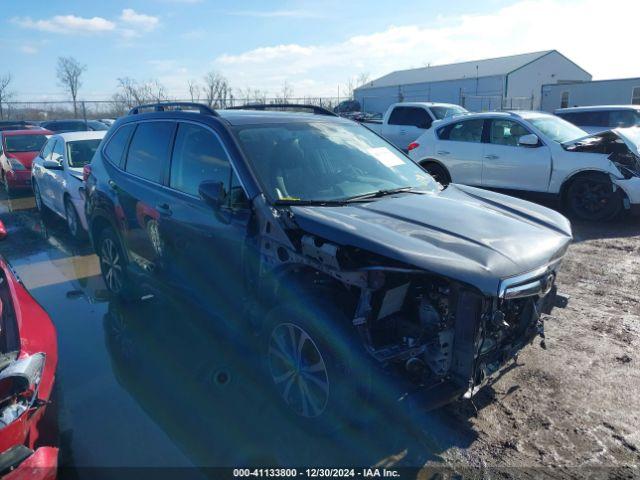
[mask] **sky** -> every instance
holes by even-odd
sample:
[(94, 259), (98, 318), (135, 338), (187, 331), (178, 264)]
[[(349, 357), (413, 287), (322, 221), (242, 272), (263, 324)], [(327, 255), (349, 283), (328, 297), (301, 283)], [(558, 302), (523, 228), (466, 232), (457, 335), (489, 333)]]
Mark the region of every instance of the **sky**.
[(225, 76), (234, 90), (259, 89), (271, 97), (280, 93), (286, 80), (295, 96), (344, 96), (349, 80), (366, 73), (371, 80), (395, 70), (551, 49), (557, 49), (597, 78), (640, 77), (640, 64), (636, 56), (640, 7), (639, 0), (487, 0), (479, 1), (407, 0), (297, 0), (111, 0), (102, 2), (81, 0), (0, 0), (2, 15), (0, 22), (0, 76), (9, 72), (13, 79), (10, 89), (16, 100), (54, 100), (67, 98), (54, 73), (58, 56), (72, 56), (86, 66), (79, 97), (83, 99), (109, 99), (117, 89), (117, 78), (130, 77), (140, 82), (158, 80), (173, 98), (188, 98), (188, 80), (200, 81), (206, 73), (213, 70)]

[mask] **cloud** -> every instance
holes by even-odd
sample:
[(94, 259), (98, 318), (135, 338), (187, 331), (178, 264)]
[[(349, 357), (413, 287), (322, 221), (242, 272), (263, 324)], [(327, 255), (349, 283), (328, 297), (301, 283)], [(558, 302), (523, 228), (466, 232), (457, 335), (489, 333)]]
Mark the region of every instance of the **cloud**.
[(37, 54), (39, 50), (35, 47), (31, 45), (24, 45), (20, 46), (20, 51), (23, 53), (33, 55), (33, 54)]
[(56, 15), (49, 19), (39, 20), (34, 20), (29, 17), (17, 17), (12, 19), (13, 23), (25, 28), (48, 32), (65, 34), (84, 33), (88, 34), (112, 31), (116, 28), (115, 23), (101, 17), (96, 17), (86, 18), (73, 15)]
[[(607, 37), (617, 45), (634, 45), (636, 41), (636, 20), (640, 11), (640, 4), (635, 0), (609, 0), (605, 9), (599, 0), (522, 0), (488, 14), (468, 14), (446, 17), (437, 17), (429, 24), (390, 26), (382, 31), (350, 37), (338, 42), (306, 45), (302, 44), (289, 44), (264, 46), (238, 53), (226, 53), (214, 59), (213, 66), (225, 74), (236, 88), (255, 87), (277, 92), (286, 78), (300, 94), (337, 95), (337, 85), (362, 72), (369, 72), (372, 79), (394, 70), (441, 64), (550, 49), (557, 49), (596, 77), (638, 76), (640, 72), (625, 48), (612, 48), (611, 43), (601, 41)], [(303, 92), (298, 85), (307, 85), (314, 90)]]
[(244, 11), (233, 11), (228, 13), (229, 15), (236, 16), (242, 16), (264, 18), (319, 18), (324, 16), (316, 12), (312, 12), (304, 10), (279, 10), (265, 11), (248, 10)]
[(159, 18), (157, 17), (145, 14), (139, 13), (132, 9), (123, 9), (120, 18), (122, 22), (132, 27), (141, 29), (144, 31), (150, 31), (155, 29), (159, 24)]

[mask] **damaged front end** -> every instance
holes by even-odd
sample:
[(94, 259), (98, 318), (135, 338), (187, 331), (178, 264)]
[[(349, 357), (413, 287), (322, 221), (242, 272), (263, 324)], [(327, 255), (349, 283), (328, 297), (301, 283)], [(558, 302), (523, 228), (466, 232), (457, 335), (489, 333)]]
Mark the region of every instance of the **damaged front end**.
[(333, 298), (341, 300), (357, 334), (367, 352), (380, 367), (395, 374), (405, 390), (420, 394), (420, 408), (434, 408), (467, 394), (472, 395), (524, 347), (538, 336), (544, 339), (543, 314), (549, 312), (556, 302), (555, 271), (562, 257), (542, 269), (503, 281), (493, 297), (469, 284), (399, 262), (353, 246), (341, 245), (301, 230), (289, 212), (278, 210), (284, 229), (280, 229), (278, 223), (265, 222), (261, 229), (261, 275), (290, 266), (294, 269), (310, 268), (316, 278), (326, 278), (343, 293)]

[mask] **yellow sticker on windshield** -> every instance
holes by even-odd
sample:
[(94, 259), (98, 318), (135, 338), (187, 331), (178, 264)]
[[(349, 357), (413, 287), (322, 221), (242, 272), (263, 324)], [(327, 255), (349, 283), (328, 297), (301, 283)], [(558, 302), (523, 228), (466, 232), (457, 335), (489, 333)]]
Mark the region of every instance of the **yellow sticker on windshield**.
[(375, 157), (379, 162), (388, 167), (394, 167), (405, 164), (404, 163), (401, 158), (386, 147), (379, 147), (375, 148), (369, 148), (368, 153)]

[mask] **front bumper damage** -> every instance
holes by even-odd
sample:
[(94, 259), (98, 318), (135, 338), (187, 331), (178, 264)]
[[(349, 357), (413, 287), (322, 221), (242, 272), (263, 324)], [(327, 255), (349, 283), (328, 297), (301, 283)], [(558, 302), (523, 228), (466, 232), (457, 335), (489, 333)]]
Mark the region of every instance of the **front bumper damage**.
[[(364, 301), (375, 307), (364, 314), (361, 310), (353, 321), (369, 351), (385, 369), (395, 371), (397, 400), (410, 408), (423, 411), (437, 408), (460, 398), (470, 398), (501, 375), (524, 347), (539, 338), (545, 348), (544, 319), (554, 308), (567, 306), (567, 298), (557, 293), (555, 278), (556, 264), (502, 282), (498, 296), (489, 298), (466, 286), (440, 283), (435, 290), (447, 294), (448, 300), (435, 300), (439, 296), (423, 292), (418, 304), (418, 322), (412, 330), (408, 317), (404, 322), (388, 314), (389, 304), (383, 300), (376, 303), (374, 293), (363, 294)], [(364, 318), (377, 318), (377, 322), (398, 322), (404, 334), (395, 337), (397, 343), (376, 347), (375, 336), (380, 337), (379, 326), (369, 324)], [(396, 315), (410, 315), (412, 300), (401, 302), (398, 298), (398, 286), (388, 298), (397, 305), (402, 305)], [(409, 297), (417, 293), (413, 287), (402, 287), (402, 293)], [(415, 279), (420, 283), (428, 279)], [(385, 315), (380, 318), (380, 309)]]

